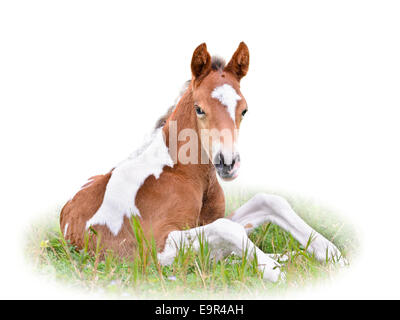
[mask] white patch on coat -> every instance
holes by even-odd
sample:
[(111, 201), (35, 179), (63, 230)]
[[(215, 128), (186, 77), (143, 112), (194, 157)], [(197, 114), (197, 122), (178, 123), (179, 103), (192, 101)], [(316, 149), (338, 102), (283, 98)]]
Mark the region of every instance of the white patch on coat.
[(65, 238), (67, 233), (69, 224), (67, 222), (64, 228), (64, 238)]
[(164, 166), (168, 166), (173, 167), (173, 161), (170, 156), (167, 146), (165, 144), (161, 127), (155, 131), (147, 142), (138, 150), (134, 152), (125, 160), (118, 164), (112, 172), (106, 188), (103, 201), (100, 207), (90, 220), (86, 222), (86, 229), (93, 225), (106, 225), (115, 236), (120, 232), (125, 217), (129, 218), (133, 215), (141, 216), (139, 210), (135, 204), (136, 194), (148, 176), (154, 175), (157, 180), (163, 170)]
[(240, 97), (232, 86), (228, 84), (224, 84), (224, 85), (216, 87), (211, 93), (211, 97), (219, 100), (223, 105), (227, 107), (227, 110), (231, 117), (234, 123), (235, 123), (235, 117), (236, 111), (237, 101), (241, 100), (241, 97)]

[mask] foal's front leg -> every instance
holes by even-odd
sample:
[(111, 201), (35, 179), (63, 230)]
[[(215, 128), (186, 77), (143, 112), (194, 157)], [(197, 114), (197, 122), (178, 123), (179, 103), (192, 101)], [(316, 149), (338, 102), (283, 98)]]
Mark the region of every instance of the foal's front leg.
[(173, 231), (169, 234), (165, 244), (164, 250), (158, 254), (158, 259), (162, 265), (167, 265), (171, 264), (178, 253), (179, 248), (191, 246), (195, 251), (199, 251), (199, 235), (204, 236), (210, 246), (212, 258), (220, 258), (225, 257), (233, 253), (241, 257), (245, 254), (247, 259), (252, 259), (256, 256), (259, 270), (263, 271), (263, 278), (274, 282), (278, 280), (280, 273), (279, 264), (255, 246), (247, 236), (246, 232), (243, 226), (228, 219), (222, 218), (207, 225), (187, 230), (179, 231)]
[(310, 236), (312, 240), (307, 249), (308, 252), (314, 254), (319, 261), (325, 261), (327, 256), (342, 264), (346, 262), (337, 247), (324, 237), (313, 229), (297, 215), (286, 200), (279, 196), (259, 193), (238, 209), (230, 216), (231, 220), (240, 224), (245, 227), (247, 234), (259, 225), (270, 222), (277, 225), (287, 231), (305, 247), (309, 241)]

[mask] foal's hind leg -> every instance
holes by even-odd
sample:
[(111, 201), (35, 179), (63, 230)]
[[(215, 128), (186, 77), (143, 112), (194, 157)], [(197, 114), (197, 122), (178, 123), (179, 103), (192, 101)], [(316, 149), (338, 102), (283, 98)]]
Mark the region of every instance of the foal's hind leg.
[(170, 232), (166, 241), (164, 249), (157, 257), (162, 265), (167, 265), (172, 263), (177, 255), (181, 247), (189, 247), (198, 252), (200, 244), (200, 237), (203, 236), (207, 241), (211, 251), (212, 258), (222, 258), (233, 253), (241, 257), (245, 254), (247, 259), (253, 259), (255, 255), (258, 263), (258, 267), (263, 273), (263, 278), (274, 282), (278, 280), (280, 273), (279, 264), (255, 246), (247, 236), (245, 229), (240, 224), (233, 222), (229, 219), (221, 218), (207, 225), (187, 230)]
[(343, 264), (345, 261), (337, 247), (319, 233), (314, 230), (297, 215), (286, 200), (279, 196), (260, 193), (256, 195), (246, 203), (235, 211), (230, 217), (231, 220), (240, 224), (245, 227), (247, 234), (259, 225), (270, 222), (277, 225), (287, 231), (306, 248), (311, 236), (311, 242), (306, 250), (314, 255), (320, 261), (324, 261), (328, 258)]

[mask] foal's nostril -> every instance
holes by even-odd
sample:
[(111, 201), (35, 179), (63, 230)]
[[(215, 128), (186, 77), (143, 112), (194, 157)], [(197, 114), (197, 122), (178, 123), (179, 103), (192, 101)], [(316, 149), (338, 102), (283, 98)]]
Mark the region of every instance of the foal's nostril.
[(224, 157), (222, 153), (218, 153), (214, 160), (214, 165), (218, 170), (222, 170), (224, 167), (224, 159), (225, 161)]
[(224, 165), (225, 161), (225, 159), (222, 153), (219, 153), (217, 156), (217, 164), (222, 165)]
[(232, 163), (230, 165), (231, 168), (233, 168), (236, 162), (236, 158), (235, 156), (232, 160)]
[(240, 161), (240, 159), (238, 155), (234, 157), (233, 157), (231, 161), (227, 161), (227, 160), (222, 153), (218, 153), (215, 158), (214, 162), (214, 166), (218, 169), (216, 170), (222, 171), (226, 173), (231, 172), (234, 167), (236, 163), (236, 162)]

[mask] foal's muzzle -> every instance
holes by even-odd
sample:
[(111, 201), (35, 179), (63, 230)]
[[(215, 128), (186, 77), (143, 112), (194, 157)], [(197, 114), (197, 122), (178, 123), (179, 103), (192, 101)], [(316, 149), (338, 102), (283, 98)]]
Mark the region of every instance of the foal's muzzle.
[(240, 158), (239, 154), (236, 154), (231, 157), (228, 157), (224, 156), (222, 152), (219, 152), (215, 157), (213, 162), (218, 174), (222, 179), (227, 180), (231, 180), (235, 179), (238, 175), (238, 171), (240, 167)]

